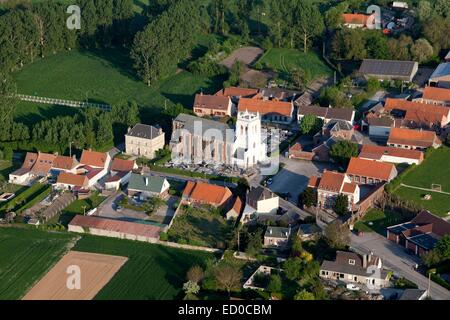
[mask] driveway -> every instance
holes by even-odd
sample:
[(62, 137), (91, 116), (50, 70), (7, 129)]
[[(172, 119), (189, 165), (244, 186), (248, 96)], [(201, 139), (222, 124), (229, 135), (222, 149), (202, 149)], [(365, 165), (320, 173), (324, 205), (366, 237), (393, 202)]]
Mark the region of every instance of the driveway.
[(119, 212), (115, 210), (115, 201), (122, 197), (126, 196), (123, 192), (118, 192), (111, 196), (100, 206), (98, 208), (94, 215), (95, 216), (126, 221), (130, 221), (131, 222), (139, 220), (150, 220), (149, 216), (144, 212), (137, 211), (124, 208)]
[[(384, 265), (398, 275), (404, 277), (418, 285), (420, 289), (428, 290), (428, 278), (414, 270), (414, 265), (422, 262), (417, 256), (407, 254), (404, 248), (388, 240), (377, 233), (365, 233), (362, 237), (351, 234), (351, 247), (360, 252), (365, 253), (372, 252), (381, 258)], [(450, 300), (450, 291), (431, 281), (431, 298), (437, 300)]]
[(285, 165), (273, 178), (273, 182), (269, 187), (273, 192), (280, 193), (285, 193), (289, 192), (291, 195), (289, 201), (296, 204), (299, 196), (307, 186), (310, 177), (314, 175), (321, 175), (324, 169), (328, 169), (331, 170), (336, 169), (335, 165), (328, 163), (322, 163), (307, 161), (291, 159), (283, 157), (281, 160)]

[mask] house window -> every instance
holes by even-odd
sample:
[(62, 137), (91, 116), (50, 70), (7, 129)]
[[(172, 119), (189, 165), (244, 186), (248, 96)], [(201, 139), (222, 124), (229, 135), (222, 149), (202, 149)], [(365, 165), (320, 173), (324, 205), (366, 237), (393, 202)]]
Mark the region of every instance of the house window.
[(355, 260), (353, 259), (349, 259), (349, 261), (348, 261), (350, 265), (355, 265)]

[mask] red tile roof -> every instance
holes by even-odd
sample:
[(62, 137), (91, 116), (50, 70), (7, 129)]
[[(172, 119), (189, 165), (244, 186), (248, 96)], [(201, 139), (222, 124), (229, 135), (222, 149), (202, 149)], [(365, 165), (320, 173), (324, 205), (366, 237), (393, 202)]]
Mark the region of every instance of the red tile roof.
[(52, 167), (54, 161), (57, 155), (44, 153), (39, 152), (37, 158), (34, 163), (34, 164), (31, 169), (31, 172), (37, 174), (37, 175), (46, 176), (49, 172)]
[(59, 169), (70, 170), (74, 168), (78, 165), (78, 161), (73, 157), (63, 156), (57, 156), (54, 161), (53, 164), (53, 168)]
[(311, 176), (308, 183), (308, 187), (315, 188), (317, 188), (318, 187), (320, 182), (320, 178), (316, 176)]
[(241, 97), (250, 98), (257, 94), (258, 93), (258, 89), (247, 88), (233, 87), (229, 87), (223, 89), (216, 93), (217, 96), (226, 96), (231, 98), (232, 97)]
[(107, 153), (97, 152), (95, 151), (83, 150), (82, 155), (80, 161), (81, 164), (96, 167), (101, 167), (101, 168), (105, 167), (108, 155)]
[(123, 233), (137, 236), (141, 236), (153, 238), (158, 238), (161, 228), (153, 225), (123, 221), (116, 220), (90, 216), (76, 215), (69, 224), (69, 225), (82, 227), (93, 228), (109, 231)]
[(375, 160), (380, 160), (383, 155), (402, 158), (409, 159), (419, 160), (419, 164), (423, 160), (424, 156), (423, 152), (417, 150), (413, 150), (391, 147), (387, 146), (367, 145), (362, 145), (361, 151), (359, 155), (360, 158), (367, 158)]
[(22, 168), (27, 169), (31, 169), (35, 163), (38, 157), (38, 154), (36, 153), (27, 152), (26, 155), (25, 159), (23, 163)]
[(111, 170), (114, 171), (131, 171), (134, 169), (135, 165), (135, 161), (131, 160), (126, 160), (118, 158), (115, 158), (112, 163)]
[(349, 194), (354, 194), (356, 190), (357, 186), (357, 184), (353, 183), (344, 183), (344, 185), (341, 192)]
[(391, 128), (388, 140), (388, 144), (397, 144), (402, 145), (415, 146), (425, 148), (431, 147), (435, 143), (440, 144), (440, 141), (438, 140), (434, 131), (420, 130), (415, 130), (403, 128)]
[(366, 25), (367, 21), (370, 16), (369, 15), (361, 14), (344, 13), (342, 16), (344, 23), (351, 24), (357, 24)]
[(224, 204), (228, 200), (229, 200), (232, 194), (229, 188), (210, 184), (202, 182), (196, 182), (188, 181), (188, 182), (183, 192), (183, 196), (191, 200), (191, 201), (205, 203), (217, 206)]
[(230, 106), (230, 101), (229, 97), (225, 96), (210, 95), (196, 94), (195, 97), (194, 104), (194, 108), (201, 108), (219, 110), (228, 110), (229, 104)]
[(262, 115), (271, 114), (277, 114), (282, 115), (287, 117), (291, 117), (293, 112), (293, 106), (291, 102), (278, 101), (274, 100), (265, 100), (257, 99), (241, 98), (239, 101), (238, 110), (241, 111), (258, 112)]
[(78, 175), (70, 173), (63, 172), (58, 175), (57, 182), (59, 184), (65, 184), (74, 186), (83, 187), (87, 186), (88, 182), (88, 177), (84, 175)]
[(450, 113), (450, 108), (442, 106), (438, 106), (424, 103), (416, 102), (400, 99), (387, 98), (385, 104), (385, 110), (388, 111), (397, 110), (410, 111), (408, 110), (414, 111), (413, 110), (421, 112), (426, 112), (430, 114), (436, 114), (440, 116), (444, 116), (448, 118)]
[(345, 174), (340, 173), (332, 171), (329, 171), (325, 170), (320, 180), (318, 187), (318, 189), (323, 190), (325, 190), (333, 192), (340, 192), (344, 183), (345, 178)]
[(450, 102), (450, 89), (436, 87), (432, 87), (428, 86), (424, 88), (423, 95), (423, 99), (439, 101), (446, 102)]
[(364, 177), (367, 177), (383, 181), (387, 181), (391, 180), (391, 177), (396, 170), (393, 164), (370, 160), (352, 157), (348, 166), (346, 174), (353, 175)]

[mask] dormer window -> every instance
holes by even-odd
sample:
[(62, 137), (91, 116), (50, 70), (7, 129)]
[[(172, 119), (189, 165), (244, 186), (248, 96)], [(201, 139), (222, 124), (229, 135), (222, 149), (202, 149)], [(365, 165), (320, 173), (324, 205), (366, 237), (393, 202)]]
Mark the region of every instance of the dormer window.
[(356, 263), (354, 259), (349, 259), (349, 261), (348, 259), (349, 265), (355, 265), (355, 263)]

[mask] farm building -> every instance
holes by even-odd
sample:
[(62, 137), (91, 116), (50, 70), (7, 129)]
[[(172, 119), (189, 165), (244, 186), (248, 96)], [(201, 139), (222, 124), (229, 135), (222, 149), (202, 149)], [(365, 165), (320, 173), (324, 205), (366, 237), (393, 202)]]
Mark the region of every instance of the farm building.
[(358, 72), (366, 78), (375, 78), (381, 80), (399, 80), (407, 82), (411, 82), (418, 70), (418, 62), (412, 61), (383, 60), (382, 60), (374, 59), (364, 59)]
[(435, 148), (439, 147), (442, 143), (434, 131), (420, 130), (415, 130), (404, 128), (392, 128), (386, 145), (394, 147), (415, 150), (424, 150), (431, 147)]
[(148, 224), (129, 222), (90, 216), (76, 215), (69, 224), (68, 227), (68, 232), (84, 233), (101, 236), (132, 240), (156, 243), (159, 238), (159, 233), (161, 232), (161, 228), (157, 226)]
[(358, 157), (364, 159), (381, 161), (383, 162), (396, 163), (400, 164), (401, 163), (414, 164), (418, 165), (423, 161), (424, 157), (423, 152), (416, 150), (410, 150), (398, 148), (382, 146), (372, 145), (363, 145), (360, 153)]
[(352, 182), (363, 185), (367, 184), (372, 185), (390, 181), (396, 177), (398, 173), (394, 164), (381, 162), (372, 160), (368, 160), (360, 158), (356, 158), (352, 157), (348, 166), (346, 173), (348, 175)]
[(446, 88), (450, 89), (450, 62), (446, 62), (438, 65), (438, 66), (435, 70), (430, 77), (428, 82), (430, 86), (437, 87)]

